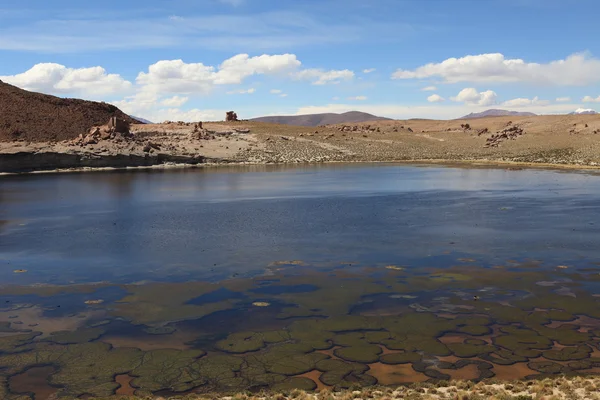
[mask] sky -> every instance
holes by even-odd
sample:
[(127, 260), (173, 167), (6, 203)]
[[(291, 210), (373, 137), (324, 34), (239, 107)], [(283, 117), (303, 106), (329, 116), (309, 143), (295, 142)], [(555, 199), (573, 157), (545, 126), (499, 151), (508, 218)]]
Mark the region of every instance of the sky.
[(596, 0), (168, 0), (105, 0), (98, 2), (63, 0), (0, 0), (0, 80), (23, 88), (64, 97), (75, 97), (113, 103), (129, 114), (159, 122), (167, 120), (202, 121), (223, 119), (225, 111), (235, 110), (240, 118), (358, 110), (397, 119), (419, 118), (448, 119), (493, 108), (548, 114), (568, 113), (580, 108), (600, 111), (600, 2)]

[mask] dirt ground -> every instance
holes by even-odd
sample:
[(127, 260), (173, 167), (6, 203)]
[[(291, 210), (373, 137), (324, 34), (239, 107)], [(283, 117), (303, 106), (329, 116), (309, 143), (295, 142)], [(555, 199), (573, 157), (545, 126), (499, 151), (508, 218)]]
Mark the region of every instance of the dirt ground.
[(162, 154), (193, 157), (202, 156), (209, 162), (266, 163), (368, 162), (421, 161), (443, 162), (474, 161), (489, 163), (506, 162), (600, 167), (600, 115), (562, 115), (558, 116), (513, 117), (494, 117), (478, 119), (441, 121), (431, 120), (398, 120), (314, 127), (303, 127), (244, 121), (204, 123), (200, 131), (194, 123), (142, 124), (131, 125), (131, 138), (120, 140), (109, 139), (86, 145), (69, 141), (50, 143), (36, 143), (21, 141), (0, 143), (0, 155), (22, 152), (37, 153), (49, 152), (70, 154), (102, 156), (124, 154), (144, 156)]

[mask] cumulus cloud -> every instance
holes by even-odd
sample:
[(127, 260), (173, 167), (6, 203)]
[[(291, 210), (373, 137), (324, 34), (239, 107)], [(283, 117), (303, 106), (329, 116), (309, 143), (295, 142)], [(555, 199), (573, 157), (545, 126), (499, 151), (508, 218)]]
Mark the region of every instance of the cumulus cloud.
[(457, 96), (451, 98), (452, 101), (459, 102), (463, 102), (468, 105), (472, 105), (487, 106), (491, 105), (496, 104), (497, 100), (497, 95), (494, 91), (488, 90), (483, 92), (479, 92), (474, 88), (465, 88), (459, 92)]
[(569, 97), (559, 97), (554, 100), (557, 102), (570, 102), (571, 100), (571, 98)]
[(585, 96), (582, 100), (582, 102), (587, 103), (600, 103), (600, 96), (599, 96), (595, 98), (591, 96)]
[(292, 71), (300, 67), (301, 63), (294, 54), (270, 55), (264, 55), (251, 57), (247, 54), (240, 54), (226, 60), (220, 65), (215, 77), (215, 84), (239, 84), (245, 78), (255, 74), (274, 75)]
[(338, 84), (342, 81), (351, 79), (355, 76), (354, 72), (347, 69), (343, 70), (333, 70), (311, 69), (305, 69), (294, 74), (295, 79), (302, 80), (311, 80), (313, 85)]
[(367, 68), (369, 69), (364, 69), (363, 72), (364, 74), (368, 74), (376, 71), (376, 69), (374, 68)]
[(433, 103), (442, 102), (446, 100), (438, 94), (434, 94), (430, 96), (426, 99), (430, 102)]
[(0, 80), (25, 89), (50, 94), (73, 94), (96, 98), (104, 95), (113, 94), (130, 90), (132, 86), (131, 82), (127, 81), (117, 74), (108, 74), (105, 69), (99, 66), (86, 68), (69, 68), (63, 65), (54, 63), (41, 63), (35, 65), (30, 69), (22, 73), (10, 76), (0, 76)]
[(358, 96), (348, 97), (348, 100), (360, 101), (364, 101), (368, 99), (366, 98), (368, 97), (361, 95)]
[(526, 107), (534, 105), (544, 106), (550, 104), (550, 101), (544, 100), (540, 100), (537, 96), (532, 99), (524, 98), (518, 98), (506, 101), (502, 103), (502, 106), (509, 107), (517, 108), (522, 107)]
[(242, 89), (238, 90), (228, 91), (227, 94), (251, 94), (255, 93), (256, 89), (254, 88), (250, 88), (248, 89)]
[(167, 107), (171, 107), (175, 108), (180, 107), (186, 103), (189, 99), (188, 97), (172, 96), (174, 97), (167, 98), (162, 100), (160, 104)]
[(392, 76), (393, 79), (416, 79), (439, 78), (443, 79), (445, 83), (472, 82), (517, 82), (561, 86), (583, 86), (600, 82), (600, 60), (593, 58), (588, 53), (579, 53), (571, 55), (563, 60), (558, 60), (543, 64), (530, 62), (519, 59), (507, 59), (502, 53), (471, 55), (460, 58), (450, 58), (438, 63), (432, 63), (424, 65), (413, 70), (398, 69)]
[(149, 66), (148, 72), (140, 72), (136, 80), (138, 84), (144, 86), (149, 90), (172, 93), (192, 93), (197, 92), (206, 93), (215, 85), (240, 84), (247, 77), (258, 74), (267, 75), (274, 75), (292, 71), (298, 68), (301, 64), (294, 54), (272, 55), (264, 55), (252, 57), (246, 54), (240, 54), (226, 60), (217, 68), (199, 63), (186, 63), (182, 60), (162, 60)]
[(437, 87), (435, 86), (428, 86), (421, 89), (423, 91), (436, 91), (437, 89)]

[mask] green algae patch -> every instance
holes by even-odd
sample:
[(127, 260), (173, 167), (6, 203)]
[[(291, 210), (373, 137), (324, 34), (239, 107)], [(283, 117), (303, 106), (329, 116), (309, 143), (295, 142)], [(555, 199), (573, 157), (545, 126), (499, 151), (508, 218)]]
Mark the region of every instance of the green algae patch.
[(284, 382), (273, 385), (272, 390), (286, 392), (294, 390), (299, 390), (312, 391), (317, 388), (317, 384), (312, 380), (308, 378), (304, 377), (295, 377), (289, 379)]
[(379, 356), (382, 352), (381, 346), (365, 344), (363, 345), (339, 348), (334, 351), (335, 356), (347, 361), (361, 363), (366, 364), (370, 364), (379, 361)]
[(200, 305), (186, 304), (190, 300), (204, 294), (209, 294), (220, 287), (206, 282), (187, 282), (185, 283), (167, 283), (140, 285), (128, 285), (124, 287), (130, 294), (114, 304), (112, 314), (129, 320), (135, 324), (153, 325), (162, 324), (166, 322), (200, 318), (215, 312), (222, 311), (234, 308), (238, 301), (234, 299)]
[(466, 326), (460, 327), (456, 330), (461, 333), (465, 333), (474, 336), (482, 336), (487, 335), (491, 333), (491, 329), (489, 327), (485, 326), (476, 326), (468, 325)]
[(102, 327), (97, 327), (95, 328), (89, 328), (79, 329), (75, 331), (66, 331), (56, 332), (52, 334), (48, 337), (43, 340), (48, 341), (60, 344), (80, 344), (89, 342), (97, 339), (106, 332)]
[(484, 342), (485, 344), (478, 343), (474, 344), (473, 342), (469, 343), (465, 342), (466, 343), (451, 343), (446, 345), (454, 355), (458, 357), (465, 358), (470, 358), (477, 357), (481, 355), (493, 353), (497, 348)]
[(257, 366), (264, 369), (266, 372), (276, 374), (287, 376), (291, 376), (298, 375), (309, 372), (315, 369), (318, 362), (330, 358), (327, 355), (313, 351), (312, 346), (307, 346), (301, 343), (297, 344), (291, 344), (285, 343), (270, 347), (267, 351), (246, 356), (245, 359), (249, 366)]
[(421, 361), (421, 355), (417, 353), (411, 352), (407, 352), (405, 353), (400, 353), (386, 354), (380, 357), (380, 362), (391, 365), (395, 365), (413, 363)]
[(322, 372), (320, 379), (326, 385), (334, 387), (336, 390), (359, 386), (371, 386), (377, 383), (377, 379), (365, 373), (369, 368), (365, 365), (354, 363), (349, 363), (339, 360), (324, 360), (317, 363), (317, 369)]
[(142, 354), (141, 350), (124, 348), (114, 349), (103, 343), (91, 343), (70, 345), (66, 346), (43, 342), (35, 345), (30, 351), (0, 356), (0, 366), (5, 368), (4, 372), (12, 375), (20, 373), (35, 366), (44, 365), (54, 365), (58, 367), (57, 372), (50, 376), (50, 384), (59, 387), (59, 397), (76, 397), (86, 394), (100, 397), (112, 395), (119, 385), (114, 382), (114, 376), (128, 373), (139, 365)]
[(242, 332), (231, 334), (227, 338), (216, 343), (215, 346), (219, 350), (230, 353), (236, 353), (240, 354), (257, 351), (263, 348), (269, 343), (278, 343), (286, 341), (290, 339), (289, 333), (285, 331), (274, 331), (270, 332)]
[(206, 354), (202, 351), (184, 351), (167, 349), (145, 352), (140, 360), (140, 365), (135, 368), (130, 374), (136, 377), (132, 382), (133, 386), (149, 391), (170, 390), (176, 392), (183, 392), (202, 385), (207, 381), (200, 375), (191, 373), (191, 364), (199, 358)]
[(174, 327), (166, 326), (161, 326), (159, 327), (144, 327), (143, 330), (145, 332), (152, 335), (168, 335), (173, 333), (177, 331)]
[[(27, 333), (0, 337), (0, 352), (7, 353), (23, 351), (27, 349), (26, 345), (30, 344), (38, 336), (42, 334), (39, 332), (34, 332), (30, 333)], [(22, 348), (25, 347), (25, 349)]]
[(550, 350), (553, 344), (552, 340), (546, 337), (540, 335), (536, 332), (532, 330), (519, 328), (512, 326), (500, 328), (500, 330), (507, 335), (501, 335), (493, 338), (493, 343), (496, 345), (507, 349), (518, 355), (521, 355), (525, 357), (535, 357), (539, 356), (540, 352), (535, 350)]
[(349, 333), (339, 334), (334, 336), (332, 340), (333, 340), (334, 345), (341, 346), (361, 346), (367, 344), (364, 333), (360, 332), (351, 332)]
[(568, 368), (560, 364), (554, 362), (548, 361), (543, 361), (541, 362), (532, 362), (528, 363), (528, 367), (533, 370), (537, 371), (543, 374), (559, 374), (568, 372)]
[(585, 346), (571, 347), (567, 347), (557, 350), (548, 350), (543, 352), (542, 355), (549, 360), (558, 361), (563, 361), (580, 360), (588, 358), (593, 350), (589, 346)]

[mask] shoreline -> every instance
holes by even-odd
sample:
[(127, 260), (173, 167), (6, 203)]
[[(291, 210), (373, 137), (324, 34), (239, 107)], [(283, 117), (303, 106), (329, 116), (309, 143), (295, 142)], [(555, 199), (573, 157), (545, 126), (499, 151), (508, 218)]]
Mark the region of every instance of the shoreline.
[(330, 388), (314, 391), (307, 391), (298, 389), (280, 390), (270, 390), (255, 392), (209, 393), (197, 394), (165, 395), (141, 395), (117, 394), (107, 397), (102, 397), (103, 400), (209, 400), (286, 400), (290, 399), (303, 400), (352, 400), (361, 399), (386, 400), (399, 399), (422, 400), (531, 400), (535, 399), (556, 400), (562, 399), (575, 400), (600, 400), (600, 379), (599, 375), (575, 376), (566, 376), (562, 375), (531, 380), (521, 380), (507, 381), (489, 380), (477, 382), (466, 380), (443, 381), (416, 383), (400, 386), (375, 386), (362, 388), (358, 387), (336, 391)]
[(379, 165), (395, 165), (432, 167), (436, 166), (450, 168), (475, 168), (521, 170), (548, 170), (582, 172), (595, 172), (600, 170), (600, 165), (592, 165), (561, 163), (507, 161), (503, 160), (473, 159), (456, 160), (452, 159), (417, 159), (411, 160), (401, 159), (403, 160), (367, 161), (362, 160), (356, 161), (350, 160), (346, 161), (296, 162), (257, 162), (225, 160), (215, 161), (200, 161), (185, 163), (169, 162), (146, 165), (105, 166), (101, 167), (75, 167), (39, 169), (5, 172), (0, 172), (0, 177), (5, 176), (53, 174), (92, 172), (114, 172), (133, 171), (199, 169), (237, 167), (290, 167), (288, 168), (340, 165), (346, 164), (356, 166)]

